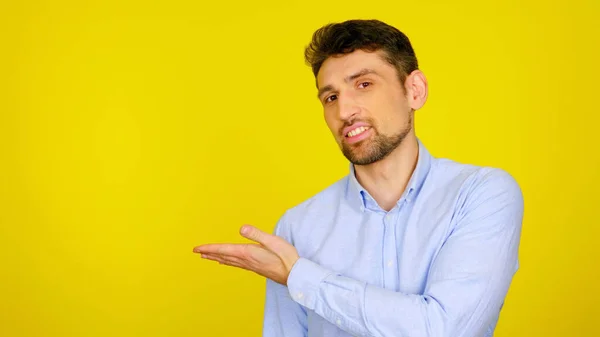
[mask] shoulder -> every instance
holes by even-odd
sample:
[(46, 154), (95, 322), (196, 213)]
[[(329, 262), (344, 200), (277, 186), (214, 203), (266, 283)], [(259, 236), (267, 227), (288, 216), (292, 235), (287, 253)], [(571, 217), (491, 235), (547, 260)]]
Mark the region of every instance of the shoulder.
[(438, 205), (445, 204), (454, 211), (455, 217), (459, 217), (463, 214), (475, 210), (489, 209), (490, 210), (502, 208), (518, 213), (522, 213), (523, 203), (523, 196), (521, 188), (514, 176), (504, 169), (498, 167), (484, 166), (462, 163), (444, 158), (437, 158), (431, 161), (430, 171), (424, 183), (424, 192), (421, 199), (427, 205)]
[(499, 167), (483, 166), (462, 163), (444, 158), (433, 160), (429, 179), (438, 183), (438, 186), (449, 184), (455, 185), (461, 189), (463, 193), (471, 194), (476, 193), (490, 194), (499, 193), (508, 193), (516, 196), (521, 194), (521, 189), (516, 179), (507, 171)]
[(482, 166), (461, 163), (446, 159), (439, 159), (434, 162), (435, 167), (432, 171), (432, 177), (438, 186), (433, 188), (433, 193), (440, 188), (446, 187), (445, 191), (454, 196), (454, 217), (455, 223), (471, 223), (476, 222), (482, 224), (489, 222), (484, 220), (500, 220), (506, 223), (512, 223), (519, 224), (523, 216), (524, 202), (522, 190), (516, 178), (506, 170), (498, 167)]
[(311, 197), (288, 209), (286, 213), (291, 217), (296, 217), (306, 213), (307, 212), (317, 212), (321, 209), (330, 206), (332, 202), (336, 202), (345, 195), (349, 177), (347, 175), (336, 181)]

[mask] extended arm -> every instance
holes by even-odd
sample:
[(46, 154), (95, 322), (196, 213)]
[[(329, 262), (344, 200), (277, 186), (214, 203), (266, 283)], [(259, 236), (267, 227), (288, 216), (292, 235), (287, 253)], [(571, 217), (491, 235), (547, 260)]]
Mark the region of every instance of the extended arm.
[(265, 336), (306, 336), (306, 307), (342, 329), (356, 336), (436, 336), (482, 336), (501, 307), (518, 264), (518, 253), (523, 213), (523, 199), (520, 189), (511, 176), (501, 170), (494, 170), (474, 188), (455, 217), (454, 227), (432, 263), (423, 295), (417, 295), (391, 291), (346, 277), (299, 256), (293, 245), (287, 242), (290, 238), (289, 232), (270, 235), (250, 226), (244, 226), (241, 231), (243, 236), (260, 244), (212, 244), (195, 247), (194, 252), (202, 253), (203, 257), (229, 265), (253, 271), (270, 279), (267, 284), (267, 308), (265, 318)]

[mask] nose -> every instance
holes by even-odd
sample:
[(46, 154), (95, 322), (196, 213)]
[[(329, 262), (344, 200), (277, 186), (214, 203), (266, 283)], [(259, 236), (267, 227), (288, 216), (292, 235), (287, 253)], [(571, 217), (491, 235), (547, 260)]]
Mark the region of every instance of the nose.
[(338, 110), (339, 118), (344, 121), (352, 120), (355, 116), (359, 114), (360, 108), (355, 99), (351, 95), (345, 94), (347, 95), (341, 95), (338, 98)]

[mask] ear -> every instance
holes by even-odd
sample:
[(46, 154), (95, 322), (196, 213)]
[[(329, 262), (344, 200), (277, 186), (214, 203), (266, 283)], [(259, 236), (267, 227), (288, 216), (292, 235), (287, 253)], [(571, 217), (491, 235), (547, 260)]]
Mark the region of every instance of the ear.
[(428, 85), (427, 80), (423, 72), (419, 70), (415, 70), (405, 79), (405, 88), (409, 105), (413, 110), (417, 110), (421, 108), (425, 103), (427, 99), (428, 95)]

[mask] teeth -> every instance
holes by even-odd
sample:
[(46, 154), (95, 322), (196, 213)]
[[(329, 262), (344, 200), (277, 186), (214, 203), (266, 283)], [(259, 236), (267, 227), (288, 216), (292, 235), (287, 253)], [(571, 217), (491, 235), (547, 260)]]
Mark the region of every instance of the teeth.
[(349, 132), (348, 135), (349, 137), (353, 137), (362, 133), (368, 129), (366, 127), (361, 126)]

